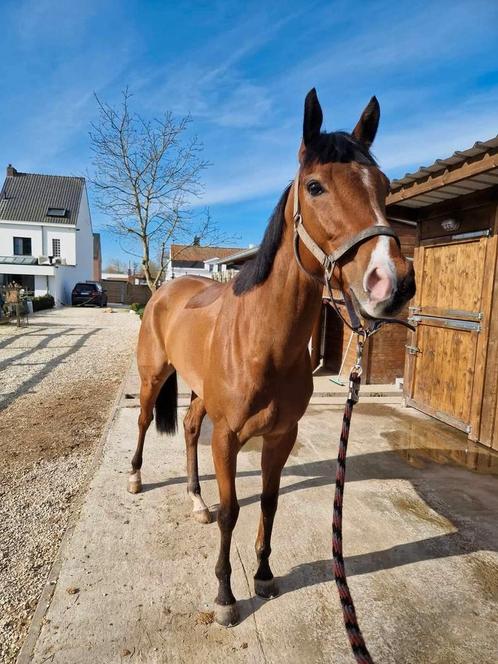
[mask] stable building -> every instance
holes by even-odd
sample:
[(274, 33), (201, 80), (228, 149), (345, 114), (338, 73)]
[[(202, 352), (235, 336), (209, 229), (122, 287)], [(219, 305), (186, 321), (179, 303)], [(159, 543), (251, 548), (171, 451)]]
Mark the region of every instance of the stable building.
[(498, 272), (497, 268), (498, 224), (498, 136), (454, 154), (393, 182), (386, 202), (388, 217), (414, 222), (417, 230), (414, 257), (417, 286), (417, 293), (409, 308), (410, 320), (416, 327), (416, 332), (409, 333), (405, 359), (404, 390), (406, 404), (435, 417), (467, 433), (470, 439), (498, 450)]

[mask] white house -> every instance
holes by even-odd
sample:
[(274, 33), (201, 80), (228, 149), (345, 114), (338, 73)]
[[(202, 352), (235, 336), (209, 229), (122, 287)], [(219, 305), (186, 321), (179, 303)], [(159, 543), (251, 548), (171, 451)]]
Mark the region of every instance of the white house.
[(166, 280), (185, 275), (193, 275), (211, 277), (217, 260), (236, 253), (243, 251), (243, 248), (237, 247), (209, 247), (196, 244), (190, 245), (172, 244), (170, 247), (170, 254), (166, 274)]
[(0, 286), (14, 281), (35, 295), (52, 294), (57, 305), (70, 303), (72, 289), (77, 282), (95, 280), (100, 278), (100, 241), (98, 234), (93, 234), (91, 218), (85, 182), (85, 178), (21, 173), (9, 164), (3, 187), (0, 194)]
[(211, 270), (213, 278), (221, 280), (224, 280), (223, 275), (229, 278), (233, 277), (247, 261), (252, 260), (256, 255), (259, 247), (255, 245), (251, 245), (247, 248), (236, 252), (222, 258), (216, 258), (211, 261), (212, 265)]

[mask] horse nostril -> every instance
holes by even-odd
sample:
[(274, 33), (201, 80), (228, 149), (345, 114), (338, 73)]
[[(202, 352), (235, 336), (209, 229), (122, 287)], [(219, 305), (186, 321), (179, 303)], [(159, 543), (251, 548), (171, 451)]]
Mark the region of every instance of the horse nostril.
[(389, 272), (384, 267), (375, 267), (369, 274), (366, 280), (366, 289), (371, 299), (377, 301), (382, 301), (387, 299), (391, 296), (393, 289), (393, 281)]

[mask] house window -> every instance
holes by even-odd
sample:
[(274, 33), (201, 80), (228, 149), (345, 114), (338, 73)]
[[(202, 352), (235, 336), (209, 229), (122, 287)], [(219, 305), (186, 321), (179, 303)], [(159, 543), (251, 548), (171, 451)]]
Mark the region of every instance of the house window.
[(60, 257), (61, 255), (61, 242), (59, 238), (53, 238), (52, 241), (52, 256), (55, 257)]
[(18, 256), (32, 256), (32, 251), (31, 238), (15, 237), (13, 239), (14, 250), (13, 253)]
[(49, 207), (47, 211), (47, 216), (54, 217), (66, 217), (67, 215), (67, 209), (65, 208), (61, 208)]

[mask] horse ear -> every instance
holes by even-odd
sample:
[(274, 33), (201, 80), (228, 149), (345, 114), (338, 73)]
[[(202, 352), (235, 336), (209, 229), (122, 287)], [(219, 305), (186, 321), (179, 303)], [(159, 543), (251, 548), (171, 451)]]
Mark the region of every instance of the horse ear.
[(375, 138), (377, 132), (380, 116), (380, 107), (377, 98), (373, 96), (364, 110), (359, 120), (352, 133), (355, 139), (365, 145), (369, 148), (372, 144)]
[(303, 141), (305, 146), (309, 146), (313, 140), (319, 135), (323, 119), (323, 113), (317, 96), (316, 89), (312, 88), (308, 93), (305, 100), (304, 110), (303, 131)]

